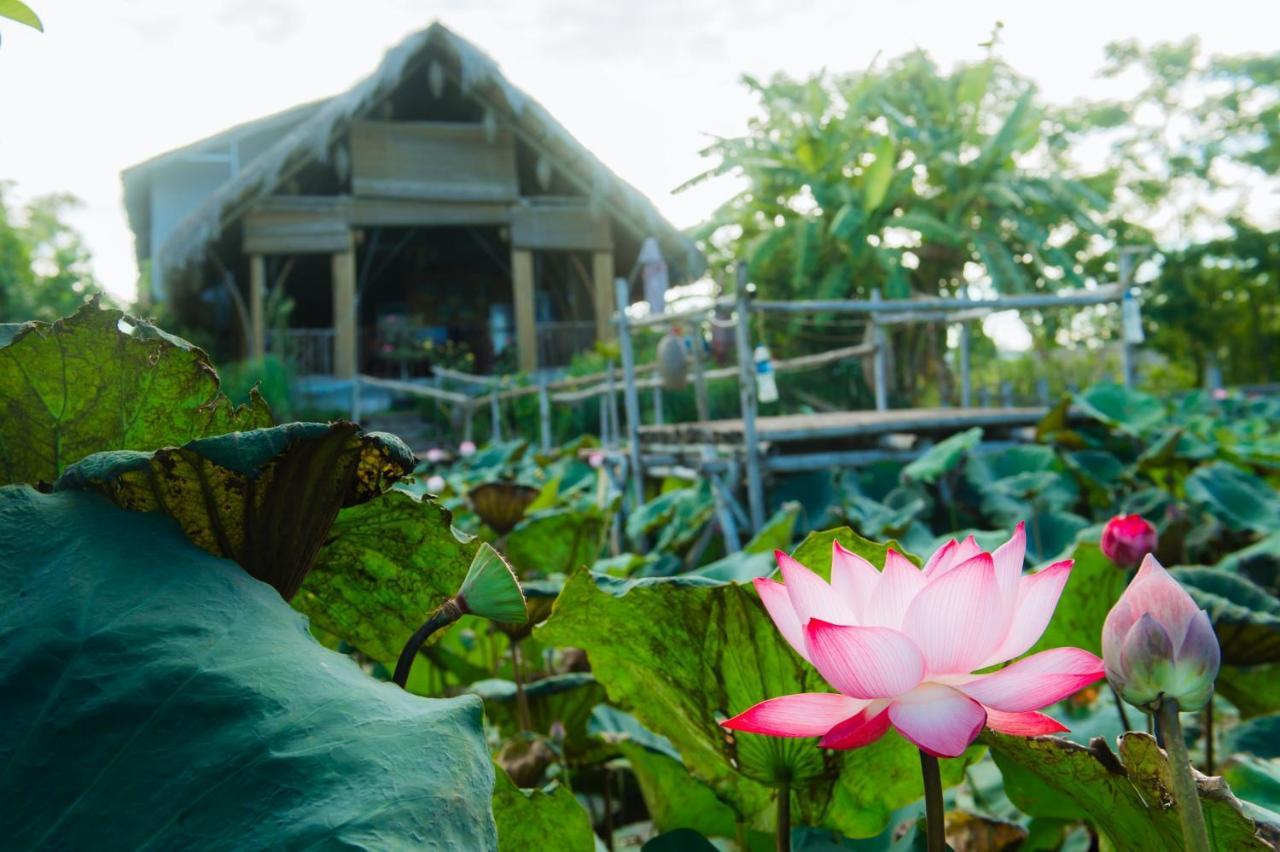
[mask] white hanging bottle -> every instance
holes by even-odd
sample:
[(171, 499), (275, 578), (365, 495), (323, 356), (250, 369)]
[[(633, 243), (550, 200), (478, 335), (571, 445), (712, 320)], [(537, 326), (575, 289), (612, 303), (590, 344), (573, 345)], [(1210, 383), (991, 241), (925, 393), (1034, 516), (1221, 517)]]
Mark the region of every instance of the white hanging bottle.
[(760, 403), (771, 403), (778, 400), (778, 393), (775, 374), (769, 349), (765, 345), (761, 344), (754, 349), (753, 358), (756, 373), (757, 389), (757, 398)]

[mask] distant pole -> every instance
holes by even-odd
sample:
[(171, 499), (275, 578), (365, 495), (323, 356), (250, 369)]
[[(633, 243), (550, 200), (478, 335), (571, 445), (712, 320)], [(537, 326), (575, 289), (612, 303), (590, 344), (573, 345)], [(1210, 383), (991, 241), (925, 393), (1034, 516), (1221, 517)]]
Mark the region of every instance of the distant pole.
[(545, 373), (538, 376), (538, 394), (540, 437), (541, 447), (544, 452), (549, 451), (552, 443), (550, 401), (548, 383)]
[[(616, 278), (615, 289), (617, 312), (617, 328), (623, 368), (624, 396), (627, 418), (628, 444), (633, 493), (633, 511), (644, 504), (644, 473), (641, 461), (639, 438), (640, 409), (630, 326), (625, 312), (630, 299), (629, 287), (625, 278)], [(612, 391), (612, 364), (610, 370), (610, 400), (617, 400)], [(635, 543), (643, 549), (645, 544), (642, 540)]]
[(1042, 376), (1037, 381), (1037, 393), (1040, 404), (1046, 407), (1050, 406), (1050, 391), (1048, 379)]
[(971, 331), (969, 323), (965, 322), (960, 325), (960, 340), (961, 398), (961, 406), (966, 409), (971, 407), (972, 401), (970, 338)]
[(490, 443), (496, 443), (502, 440), (501, 425), (501, 418), (500, 405), (497, 388), (495, 387), (490, 394), (491, 433), (490, 438)]
[(739, 364), (741, 417), (743, 425), (744, 450), (747, 469), (747, 487), (750, 519), (753, 533), (758, 532), (764, 524), (764, 498), (760, 456), (756, 428), (756, 385), (754, 361), (750, 341), (750, 308), (747, 290), (747, 268), (745, 262), (740, 261), (737, 268), (736, 314), (736, 341)]
[(1134, 298), (1130, 293), (1134, 268), (1135, 253), (1132, 247), (1121, 247), (1118, 260), (1118, 269), (1121, 288), (1124, 296), (1121, 302), (1122, 314), (1121, 318), (1122, 344), (1121, 350), (1122, 368), (1122, 379), (1125, 386), (1131, 389), (1137, 385), (1136, 366), (1136, 344), (1131, 341), (1126, 314), (1128, 302)]
[(1000, 384), (1001, 399), (1005, 408), (1013, 407), (1013, 391), (1012, 384), (1008, 381), (1002, 381)]
[[(874, 387), (876, 411), (884, 411), (888, 409), (887, 390), (887, 358), (886, 333), (883, 326), (877, 321), (876, 314), (872, 313), (870, 319), (872, 326), (872, 339), (876, 348), (873, 359), (875, 388)], [(880, 302), (883, 298), (878, 287), (871, 291), (871, 302)]]
[(705, 372), (702, 327), (700, 322), (693, 323), (692, 350), (694, 373), (694, 389), (697, 418), (699, 422), (705, 422), (709, 420), (709, 408), (705, 377)]
[(655, 385), (652, 389), (652, 401), (654, 416), (654, 423), (657, 425), (663, 425), (664, 421), (663, 400), (662, 390), (660, 385)]
[(617, 400), (617, 366), (611, 361), (607, 364), (606, 379), (609, 425), (610, 433), (615, 441), (619, 441), (622, 433)]
[(469, 399), (465, 403), (461, 403), (464, 411), (464, 418), (463, 439), (469, 442), (473, 441), (474, 431), (473, 424), (474, 404), (473, 400)]
[(360, 377), (358, 373), (352, 379), (351, 417), (350, 418), (352, 422), (359, 423), (362, 414), (361, 405), (361, 394)]

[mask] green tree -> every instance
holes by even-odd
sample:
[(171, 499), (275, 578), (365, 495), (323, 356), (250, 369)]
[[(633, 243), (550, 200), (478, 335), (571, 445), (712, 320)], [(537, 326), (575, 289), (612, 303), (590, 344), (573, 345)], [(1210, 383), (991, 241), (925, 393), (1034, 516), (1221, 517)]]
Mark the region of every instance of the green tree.
[[(720, 175), (736, 175), (746, 184), (698, 232), (714, 266), (745, 259), (764, 296), (781, 299), (866, 297), (876, 287), (888, 298), (957, 294), (979, 279), (1001, 292), (1023, 292), (1084, 283), (1084, 261), (1100, 250), (1096, 237), (1106, 234), (1099, 218), (1111, 190), (1109, 175), (1078, 179), (1062, 175), (1066, 126), (1037, 99), (1034, 87), (993, 56), (944, 73), (923, 52), (913, 52), (880, 68), (844, 75), (819, 74), (801, 81), (778, 75), (766, 83), (747, 77), (744, 82), (758, 95), (761, 110), (742, 137), (717, 140), (703, 152), (719, 162), (689, 185)], [(917, 380), (946, 379), (925, 367), (941, 365), (941, 330), (920, 327), (895, 334), (896, 360), (899, 392), (912, 393)], [(806, 334), (829, 347), (833, 329), (807, 320)]]
[(88, 297), (102, 292), (91, 268), (91, 255), (81, 235), (67, 220), (67, 215), (82, 203), (72, 195), (60, 193), (38, 196), (20, 208), (9, 201), (6, 193), (12, 185), (0, 183), (0, 322), (17, 322), (35, 319), (48, 321), (72, 314)]

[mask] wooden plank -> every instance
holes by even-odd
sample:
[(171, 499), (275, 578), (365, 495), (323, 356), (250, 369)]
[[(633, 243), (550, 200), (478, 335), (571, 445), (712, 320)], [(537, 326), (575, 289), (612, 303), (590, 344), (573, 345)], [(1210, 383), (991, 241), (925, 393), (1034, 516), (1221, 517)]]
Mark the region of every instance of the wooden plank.
[(1003, 296), (992, 299), (929, 298), (894, 300), (828, 300), (758, 301), (753, 303), (753, 309), (764, 312), (785, 313), (845, 312), (860, 313), (884, 313), (895, 314), (964, 311), (979, 309), (995, 311), (1096, 305), (1118, 302), (1123, 298), (1123, 291), (1118, 285), (1108, 284), (1093, 288), (1058, 294), (1042, 294)]
[(534, 300), (534, 285), (533, 256), (531, 251), (513, 248), (511, 255), (513, 297), (517, 336), (518, 360), (519, 369), (524, 372), (531, 372), (537, 368), (537, 339)]
[(592, 255), (593, 298), (597, 340), (601, 341), (613, 339), (615, 332), (612, 321), (616, 306), (613, 287), (614, 261), (612, 252), (600, 251)]
[(353, 378), (357, 372), (357, 353), (356, 256), (349, 236), (346, 251), (333, 253), (332, 260), (333, 312), (334, 333), (334, 377), (341, 379)]
[(511, 209), (511, 240), (513, 246), (521, 248), (555, 250), (612, 251), (613, 243), (608, 219), (592, 211), (584, 201), (576, 199), (540, 200), (527, 199)]
[(394, 199), (355, 197), (350, 204), (350, 224), (360, 227), (503, 226), (510, 223), (510, 206), (500, 203), (472, 202), (438, 202), (409, 199)]
[(350, 130), (350, 147), (352, 159), (352, 187), (356, 196), (428, 199), (438, 201), (515, 201), (518, 195), (514, 136), (509, 128), (499, 127), (491, 138), (482, 125), (433, 122), (354, 122)]
[[(1049, 412), (1045, 407), (965, 409), (951, 408), (849, 411), (818, 414), (788, 415), (756, 418), (757, 441), (773, 443), (830, 440), (881, 435), (892, 432), (943, 432), (963, 430), (974, 426), (993, 427), (1012, 427), (1035, 425)], [(640, 427), (641, 441), (648, 444), (741, 444), (743, 440), (743, 423), (739, 418), (698, 423), (688, 423)]]
[(344, 251), (349, 239), (347, 200), (340, 196), (324, 197), (299, 197), (277, 196), (255, 206), (244, 218), (243, 250), (247, 253), (257, 254), (330, 253)]
[(250, 309), (251, 325), (250, 358), (260, 362), (265, 356), (265, 257), (260, 254), (251, 254), (250, 259)]
[(737, 300), (735, 338), (740, 374), (739, 379), (742, 441), (746, 464), (748, 500), (752, 534), (759, 532), (764, 523), (764, 496), (761, 466), (761, 440), (766, 440), (758, 431), (756, 384), (756, 373), (750, 339), (750, 305), (747, 287), (747, 268), (745, 263), (739, 263), (737, 270)]

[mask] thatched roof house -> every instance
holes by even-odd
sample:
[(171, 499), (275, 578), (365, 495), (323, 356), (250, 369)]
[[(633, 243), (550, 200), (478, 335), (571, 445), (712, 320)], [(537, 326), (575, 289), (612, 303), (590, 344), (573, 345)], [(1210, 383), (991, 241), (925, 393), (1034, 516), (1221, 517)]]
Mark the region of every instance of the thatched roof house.
[(481, 367), (495, 367), (513, 349), (522, 370), (560, 363), (608, 332), (614, 277), (628, 276), (644, 237), (657, 238), (676, 284), (702, 275), (703, 260), (689, 239), (663, 219), (648, 199), (605, 166), (535, 101), (507, 80), (491, 58), (437, 22), (391, 49), (375, 72), (346, 93), (253, 121), (131, 167), (123, 173), (125, 200), (140, 263), (150, 265), (153, 296), (187, 320), (209, 322), (228, 345), (251, 355), (287, 351), (305, 371), (343, 376), (384, 368), (377, 355), (388, 350), (388, 328), (412, 339), (461, 343), (472, 349)]

